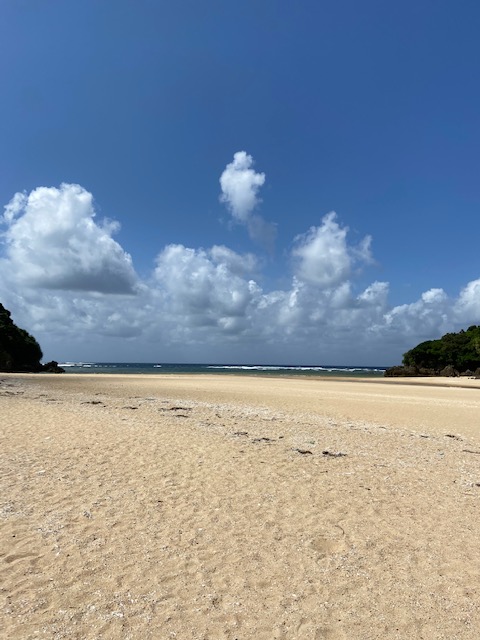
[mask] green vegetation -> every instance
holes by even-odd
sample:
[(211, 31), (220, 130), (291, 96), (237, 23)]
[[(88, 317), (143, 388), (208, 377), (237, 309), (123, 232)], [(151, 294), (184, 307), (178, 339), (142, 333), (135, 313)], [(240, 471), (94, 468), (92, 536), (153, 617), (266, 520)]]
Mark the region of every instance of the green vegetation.
[(42, 370), (42, 366), (40, 363), (42, 356), (42, 351), (37, 341), (26, 331), (16, 326), (12, 320), (10, 312), (0, 303), (0, 371), (19, 371), (34, 372)]
[(403, 366), (391, 367), (384, 372), (386, 377), (408, 376), (447, 376), (470, 375), (474, 374), (476, 378), (480, 378), (480, 326), (472, 325), (466, 331), (462, 330), (457, 333), (449, 333), (438, 339), (423, 342), (405, 353), (403, 357)]
[(403, 359), (403, 365), (410, 367), (415, 367), (421, 369), (432, 369), (439, 371), (450, 365), (459, 372), (474, 371), (480, 366), (480, 326), (472, 325), (467, 330), (456, 333), (449, 333), (437, 340), (431, 340), (422, 343), (404, 354)]

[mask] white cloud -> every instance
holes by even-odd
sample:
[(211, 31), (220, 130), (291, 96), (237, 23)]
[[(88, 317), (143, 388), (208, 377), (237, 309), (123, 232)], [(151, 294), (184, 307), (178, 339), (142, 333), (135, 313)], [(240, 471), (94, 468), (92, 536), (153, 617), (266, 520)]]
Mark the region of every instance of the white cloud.
[(104, 221), (101, 225), (94, 221), (93, 195), (78, 185), (64, 183), (58, 188), (39, 187), (28, 195), (17, 193), (6, 207), (3, 222), (7, 228), (3, 236), (7, 247), (4, 268), (8, 268), (17, 283), (22, 286), (75, 291), (94, 291), (105, 293), (132, 294), (137, 280), (130, 257), (112, 237), (119, 227), (118, 223)]
[(389, 289), (388, 283), (376, 281), (370, 285), (359, 295), (357, 299), (360, 306), (369, 305), (377, 306), (381, 309), (385, 309), (387, 304), (387, 300)]
[(226, 203), (229, 207), (234, 217), (240, 222), (246, 223), (249, 217), (259, 201), (257, 194), (260, 188), (265, 182), (265, 173), (256, 173), (252, 168), (253, 162), (253, 158), (244, 151), (241, 151), (234, 154), (234, 160), (227, 165), (220, 178), (220, 183), (222, 191), (221, 201)]
[(362, 240), (357, 247), (352, 247), (352, 255), (358, 260), (367, 264), (371, 264), (374, 263), (371, 246), (372, 246), (372, 238), (369, 234), (362, 239)]
[(421, 297), (422, 301), (425, 305), (441, 305), (447, 301), (447, 295), (443, 289), (437, 288), (433, 288), (423, 293)]
[(222, 245), (215, 245), (208, 252), (212, 260), (216, 264), (222, 264), (235, 275), (244, 276), (248, 274), (251, 274), (259, 268), (258, 260), (253, 254), (249, 253), (241, 255)]
[(260, 201), (258, 194), (260, 187), (265, 183), (265, 173), (256, 173), (252, 167), (254, 163), (253, 158), (244, 151), (235, 152), (233, 161), (227, 165), (220, 178), (221, 192), (220, 201), (226, 204), (236, 222), (246, 225), (251, 238), (263, 244), (267, 249), (272, 250), (276, 234), (276, 225), (265, 221), (261, 216), (253, 213)]
[(323, 217), (321, 227), (311, 227), (307, 233), (296, 237), (292, 253), (295, 263), (297, 277), (310, 285), (325, 288), (335, 287), (350, 277), (353, 263), (357, 260), (368, 262), (372, 261), (370, 248), (371, 238), (367, 236), (358, 247), (347, 246), (347, 236), (348, 228), (339, 226), (335, 212), (331, 212)]
[(11, 224), (16, 215), (20, 213), (24, 207), (27, 201), (27, 197), (26, 194), (17, 192), (13, 197), (9, 203), (4, 207), (5, 211), (4, 212), (3, 221), (8, 224)]
[(393, 308), (385, 314), (385, 327), (403, 337), (415, 342), (441, 336), (453, 324), (452, 312), (453, 306), (446, 293), (441, 289), (436, 288), (423, 293), (418, 301), (408, 304), (399, 305)]
[(466, 325), (473, 324), (480, 324), (480, 279), (478, 279), (468, 283), (461, 291), (458, 299), (455, 305), (454, 310), (457, 321)]
[(162, 297), (162, 303), (176, 319), (176, 327), (215, 327), (223, 332), (241, 332), (246, 328), (248, 309), (258, 290), (256, 283), (243, 277), (241, 265), (243, 260), (243, 272), (249, 267), (255, 267), (252, 257), (247, 255), (246, 260), (225, 247), (215, 247), (207, 251), (201, 249), (197, 250), (178, 245), (169, 245), (159, 254), (155, 271), (155, 282)]

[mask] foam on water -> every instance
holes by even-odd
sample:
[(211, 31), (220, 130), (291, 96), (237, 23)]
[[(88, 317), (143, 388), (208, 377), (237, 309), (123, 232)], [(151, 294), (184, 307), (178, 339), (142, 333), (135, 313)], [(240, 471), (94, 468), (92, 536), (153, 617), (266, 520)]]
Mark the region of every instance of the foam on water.
[(65, 362), (60, 364), (67, 372), (72, 373), (159, 374), (203, 374), (207, 373), (247, 375), (296, 376), (300, 375), (309, 376), (344, 376), (365, 377), (382, 376), (386, 367), (306, 365), (233, 364), (189, 364), (167, 363), (130, 363), (120, 362), (116, 363), (94, 362)]

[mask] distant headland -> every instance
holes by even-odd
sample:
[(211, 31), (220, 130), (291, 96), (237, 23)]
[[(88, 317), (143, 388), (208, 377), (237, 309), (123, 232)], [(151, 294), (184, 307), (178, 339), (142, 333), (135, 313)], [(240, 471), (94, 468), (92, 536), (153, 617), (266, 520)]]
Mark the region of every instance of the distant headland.
[(405, 353), (403, 357), (403, 365), (391, 367), (384, 372), (386, 377), (408, 376), (473, 376), (480, 379), (480, 326), (472, 325), (466, 330), (462, 330), (457, 333), (447, 333), (442, 338), (423, 342)]

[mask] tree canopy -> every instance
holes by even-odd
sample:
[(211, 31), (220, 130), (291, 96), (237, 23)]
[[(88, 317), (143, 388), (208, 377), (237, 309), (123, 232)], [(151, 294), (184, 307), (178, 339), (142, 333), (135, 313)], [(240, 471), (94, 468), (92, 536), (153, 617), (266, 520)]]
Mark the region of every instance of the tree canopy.
[(11, 318), (11, 313), (0, 304), (0, 371), (25, 371), (29, 372), (34, 371), (39, 371), (43, 368), (40, 362), (43, 354), (38, 342), (26, 331), (16, 326)]
[(474, 371), (480, 367), (480, 326), (472, 325), (467, 330), (456, 333), (447, 333), (442, 338), (423, 342), (405, 353), (403, 357), (403, 364), (408, 367), (415, 367), (419, 369), (432, 369), (439, 371), (450, 365), (459, 372)]

